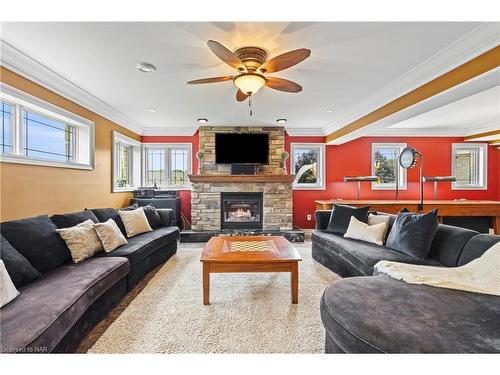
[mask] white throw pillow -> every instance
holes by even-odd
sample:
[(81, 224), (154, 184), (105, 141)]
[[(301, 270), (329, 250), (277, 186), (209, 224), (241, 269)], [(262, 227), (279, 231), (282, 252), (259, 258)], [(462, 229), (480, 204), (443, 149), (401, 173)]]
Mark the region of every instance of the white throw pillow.
[(101, 242), (96, 232), (93, 227), (94, 222), (90, 219), (89, 219), (75, 226), (56, 230), (66, 243), (71, 253), (74, 262), (77, 263), (91, 257), (103, 249)]
[(373, 225), (369, 225), (358, 220), (354, 217), (351, 217), (348, 229), (344, 235), (345, 238), (349, 238), (356, 239), (377, 244), (379, 245), (383, 245), (383, 235), (386, 230), (387, 224), (383, 223)]
[(9, 274), (8, 273), (2, 260), (0, 258), (0, 308), (4, 306), (16, 298), (20, 293), (16, 288), (13, 283)]
[(368, 225), (372, 226), (377, 224), (384, 223), (386, 224), (385, 230), (382, 239), (383, 237), (383, 242), (385, 243), (387, 236), (387, 234), (391, 217), (387, 215), (379, 215), (369, 214), (368, 221)]
[(106, 252), (110, 252), (123, 245), (128, 243), (118, 227), (116, 223), (113, 219), (109, 219), (103, 223), (96, 223), (92, 225), (97, 234), (101, 242), (103, 247)]
[(127, 237), (133, 237), (139, 234), (152, 231), (146, 216), (142, 207), (134, 210), (119, 210), (118, 212), (126, 229)]

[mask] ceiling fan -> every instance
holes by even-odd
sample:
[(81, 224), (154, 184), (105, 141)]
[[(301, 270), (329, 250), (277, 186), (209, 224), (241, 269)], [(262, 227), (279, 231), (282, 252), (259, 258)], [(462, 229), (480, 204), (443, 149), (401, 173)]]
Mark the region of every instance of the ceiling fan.
[(232, 52), (221, 44), (210, 39), (207, 44), (211, 51), (224, 62), (238, 71), (238, 75), (207, 78), (188, 81), (187, 84), (201, 84), (222, 82), (231, 80), (238, 89), (236, 96), (237, 101), (241, 102), (255, 94), (258, 90), (264, 86), (280, 91), (295, 93), (302, 91), (302, 86), (292, 81), (281, 78), (265, 76), (266, 73), (272, 73), (280, 71), (296, 65), (310, 56), (311, 51), (305, 48), (294, 50), (275, 57), (268, 60), (268, 54), (264, 49), (252, 46), (240, 48)]

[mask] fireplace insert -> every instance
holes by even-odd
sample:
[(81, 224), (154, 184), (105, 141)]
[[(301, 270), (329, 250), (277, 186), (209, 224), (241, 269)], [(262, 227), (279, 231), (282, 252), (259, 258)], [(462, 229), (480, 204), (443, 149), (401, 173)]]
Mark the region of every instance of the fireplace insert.
[(243, 193), (239, 192), (237, 193), (221, 193), (221, 229), (263, 229), (263, 193)]

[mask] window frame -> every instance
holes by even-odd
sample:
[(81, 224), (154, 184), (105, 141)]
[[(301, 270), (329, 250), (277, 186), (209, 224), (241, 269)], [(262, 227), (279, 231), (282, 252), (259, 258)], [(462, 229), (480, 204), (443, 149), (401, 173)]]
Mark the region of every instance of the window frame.
[(455, 159), (456, 151), (460, 149), (466, 149), (475, 148), (479, 149), (482, 155), (483, 159), (482, 167), (480, 165), (477, 172), (482, 173), (482, 185), (458, 185), (456, 181), (451, 183), (451, 190), (488, 190), (488, 143), (452, 143), (451, 158), (451, 168), (452, 174), (454, 177), (456, 172)]
[[(406, 169), (398, 165), (399, 171), (398, 176), (400, 180), (395, 183), (385, 183), (371, 182), (371, 190), (396, 190), (396, 183), (398, 183), (399, 181), (398, 190), (407, 190), (407, 173)], [(371, 157), (370, 161), (371, 165), (371, 175), (376, 177), (374, 158), (377, 148), (398, 148), (399, 152), (396, 158), (400, 155), (402, 150), (407, 147), (407, 143), (387, 142), (376, 142), (371, 144)]]
[[(148, 164), (148, 150), (165, 150), (165, 158), (164, 162), (165, 168), (165, 181), (170, 181), (171, 172), (170, 163), (170, 150), (175, 148), (180, 149), (188, 149), (188, 154), (187, 158), (188, 163), (188, 167), (187, 169), (188, 175), (193, 173), (192, 170), (193, 165), (192, 160), (193, 155), (192, 152), (192, 143), (143, 143), (143, 148), (142, 157), (143, 161), (142, 166), (142, 186), (151, 187), (154, 185), (149, 184), (147, 180)], [(172, 190), (191, 190), (191, 183), (188, 178), (186, 184), (180, 185), (173, 185), (167, 184), (157, 185), (158, 188)]]
[[(4, 154), (0, 153), (0, 162), (56, 167), (74, 169), (93, 170), (95, 167), (95, 123), (73, 113), (0, 82), (0, 100), (12, 105), (14, 109), (14, 119), (12, 122), (12, 145), (10, 154)], [(73, 157), (75, 162), (68, 163), (31, 156), (24, 155), (24, 115), (27, 111), (43, 117), (61, 122), (68, 126), (74, 127), (75, 131), (73, 139), (74, 154)], [(85, 153), (84, 157), (88, 159), (88, 163), (78, 161)], [(86, 142), (83, 148), (79, 143), (85, 141)]]
[(17, 115), (18, 108), (16, 104), (11, 101), (4, 98), (0, 96), (0, 102), (6, 103), (7, 104), (11, 106), (13, 110), (11, 114), (12, 117), (10, 125), (11, 142), (10, 149), (11, 147), (11, 151), (10, 153), (6, 153), (0, 152), (0, 156), (3, 155), (10, 156), (8, 155), (13, 155), (14, 150), (15, 146), (16, 130)]
[[(141, 160), (142, 154), (141, 150), (142, 146), (141, 142), (113, 130), (112, 137), (112, 171), (111, 178), (112, 192), (129, 192), (134, 190), (139, 186), (141, 178), (140, 177), (140, 170), (138, 174), (134, 174), (134, 165), (141, 165)], [(118, 176), (118, 171), (121, 169), (119, 163), (121, 159), (119, 155), (118, 155), (124, 145), (129, 149), (128, 171), (130, 180), (128, 186), (124, 186), (122, 187), (115, 184), (115, 182)], [(120, 148), (119, 149), (115, 148), (117, 144)]]
[(315, 148), (319, 150), (319, 177), (317, 182), (313, 184), (307, 183), (299, 183), (294, 180), (292, 187), (293, 190), (326, 190), (326, 172), (325, 153), (326, 151), (324, 143), (313, 143), (291, 142), (290, 145), (290, 156), (289, 161), (290, 169), (290, 173), (294, 174), (295, 165), (294, 156), (295, 155), (294, 148)]

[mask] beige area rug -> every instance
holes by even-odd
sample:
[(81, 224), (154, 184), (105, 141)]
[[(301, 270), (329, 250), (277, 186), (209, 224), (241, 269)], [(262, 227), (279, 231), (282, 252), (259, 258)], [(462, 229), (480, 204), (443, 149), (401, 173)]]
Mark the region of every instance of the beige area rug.
[(199, 260), (203, 244), (181, 244), (177, 253), (158, 272), (141, 292), (109, 327), (88, 352), (93, 353), (324, 353), (324, 331), (320, 317), (320, 299), (324, 288), (340, 277), (311, 259), (311, 243), (296, 245), (303, 259), (299, 264), (299, 305), (291, 305), (290, 273), (211, 274), (210, 306), (202, 306), (201, 264)]

